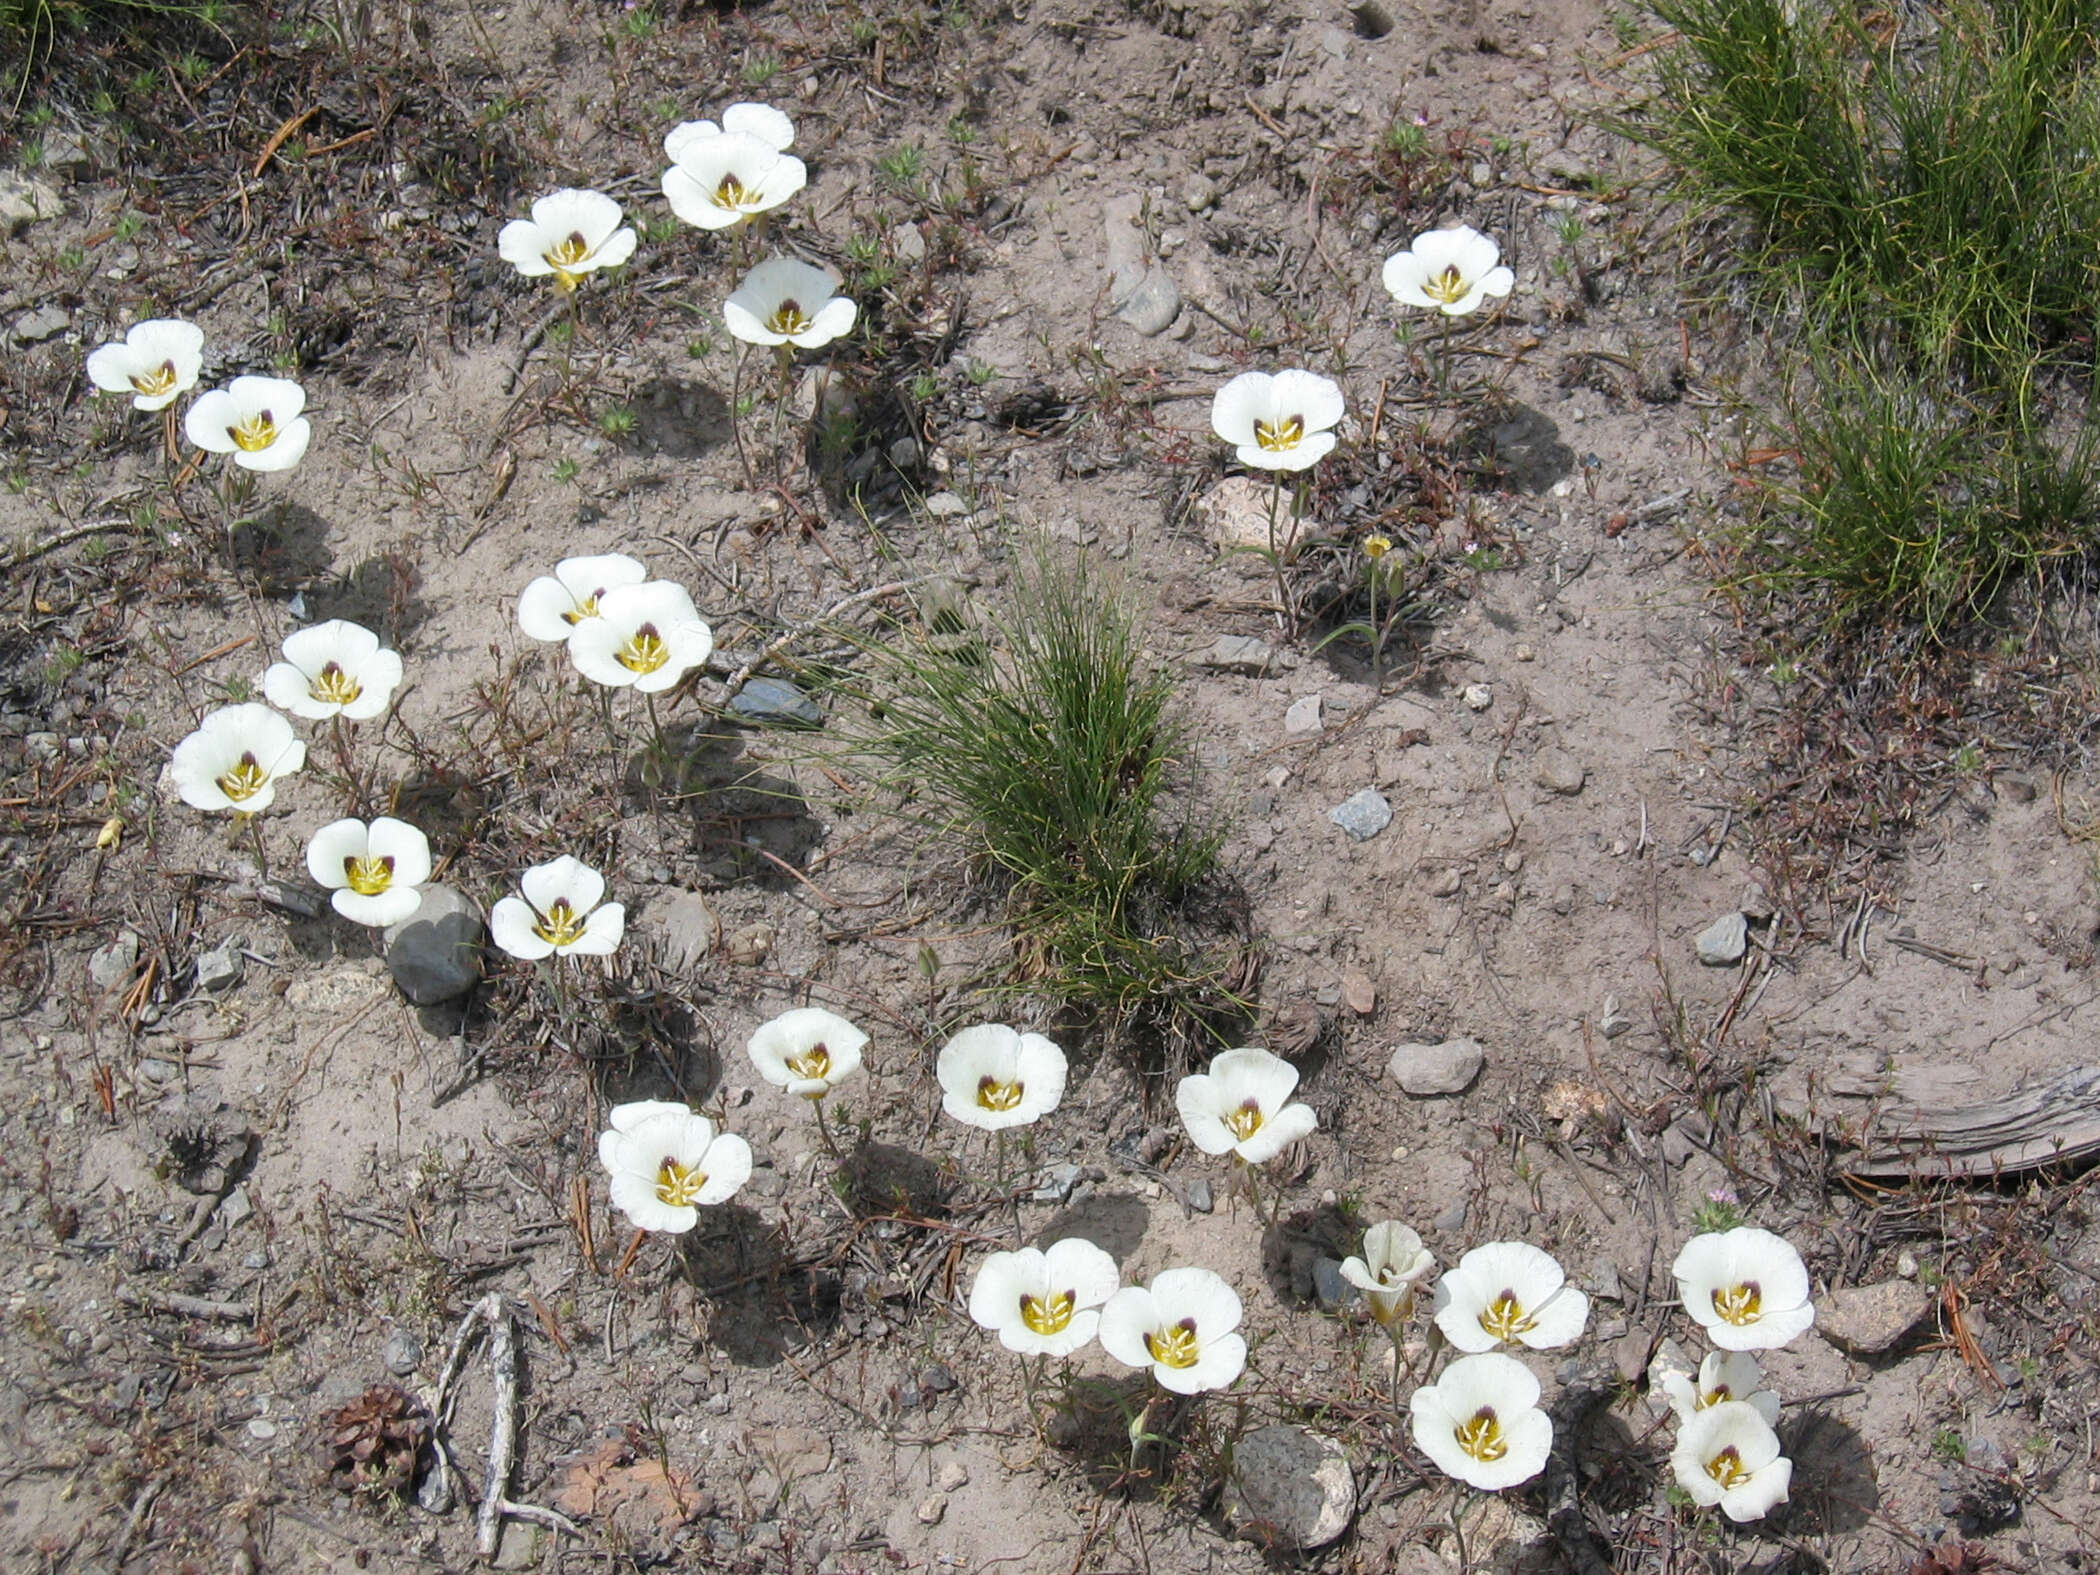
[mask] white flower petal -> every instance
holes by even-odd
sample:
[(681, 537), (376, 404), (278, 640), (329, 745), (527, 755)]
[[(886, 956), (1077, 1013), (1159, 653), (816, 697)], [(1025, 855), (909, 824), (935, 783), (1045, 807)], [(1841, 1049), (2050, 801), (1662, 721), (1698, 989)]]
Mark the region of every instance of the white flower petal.
[(1155, 1365), (1145, 1338), (1161, 1326), (1151, 1292), (1142, 1286), (1127, 1286), (1117, 1291), (1102, 1308), (1097, 1336), (1104, 1350), (1121, 1365), (1137, 1369), (1151, 1368)]
[(704, 1206), (715, 1206), (727, 1201), (747, 1182), (753, 1170), (753, 1157), (748, 1141), (734, 1134), (722, 1134), (713, 1138), (705, 1152), (706, 1182), (697, 1195), (697, 1202)]
[(323, 887), (333, 889), (347, 885), (346, 863), (366, 856), (369, 839), (366, 823), (353, 816), (328, 823), (315, 831), (310, 838), (307, 853), (307, 867), (312, 878)]
[[(303, 768), (306, 749), (284, 717), (264, 704), (248, 703), (218, 708), (204, 718), (197, 730), (178, 743), (171, 755), (169, 771), (183, 801), (201, 809), (259, 813), (273, 803), (277, 780)], [(225, 783), (235, 779), (241, 795), (230, 794)]]
[(528, 868), (519, 878), (519, 886), (525, 898), (538, 913), (545, 916), (559, 903), (566, 902), (571, 912), (587, 915), (603, 899), (606, 884), (603, 876), (571, 855), (563, 855), (552, 861)]
[(721, 132), (748, 135), (779, 151), (784, 151), (792, 145), (794, 138), (794, 126), (789, 116), (777, 108), (758, 102), (740, 102), (729, 105), (721, 114)]
[(1021, 1319), (1020, 1299), (1043, 1294), (1048, 1280), (1043, 1271), (1043, 1253), (1033, 1248), (990, 1253), (980, 1265), (970, 1292), (968, 1304), (969, 1315), (979, 1327), (997, 1333)]
[(593, 908), (585, 921), (582, 934), (575, 940), (560, 949), (565, 955), (604, 956), (612, 954), (618, 947), (624, 935), (624, 904), (610, 901)]
[(1214, 434), (1240, 448), (1255, 444), (1255, 422), (1268, 419), (1272, 407), (1271, 386), (1273, 380), (1269, 374), (1252, 371), (1240, 374), (1218, 389), (1213, 399), (1211, 419)]
[(795, 344), (806, 349), (818, 348), (849, 333), (857, 322), (858, 306), (851, 298), (835, 296), (819, 308), (807, 329), (793, 337)]
[(527, 961), (535, 961), (554, 955), (554, 946), (537, 934), (538, 916), (524, 899), (506, 895), (493, 904), (489, 916), (490, 939), (510, 956)]
[(1317, 1116), (1310, 1106), (1297, 1103), (1284, 1106), (1268, 1117), (1257, 1131), (1236, 1145), (1238, 1156), (1248, 1164), (1267, 1163), (1291, 1145), (1310, 1136), (1317, 1129)]
[[(746, 1047), (756, 1069), (767, 1082), (800, 1094), (821, 1094), (859, 1068), (868, 1036), (849, 1021), (821, 1008), (796, 1008), (779, 1015), (756, 1029)], [(809, 1056), (819, 1046), (824, 1050), (824, 1076), (809, 1078), (789, 1063)]]
[(1276, 374), (1272, 386), (1272, 398), (1279, 414), (1297, 417), (1302, 420), (1308, 434), (1324, 431), (1340, 423), (1346, 409), (1346, 402), (1340, 386), (1329, 379), (1302, 369), (1287, 369)]
[(346, 887), (331, 892), (331, 905), (338, 914), (354, 923), (373, 928), (384, 928), (407, 921), (421, 908), (422, 894), (415, 886), (392, 885), (375, 895), (363, 895)]
[(1190, 1394), (1226, 1388), (1237, 1379), (1245, 1368), (1247, 1349), (1244, 1338), (1236, 1333), (1228, 1333), (1203, 1342), (1197, 1361), (1191, 1367), (1178, 1369), (1163, 1363), (1154, 1363), (1154, 1375), (1162, 1387), (1176, 1393)]
[(1055, 1242), (1043, 1252), (1045, 1284), (1071, 1293), (1080, 1308), (1101, 1307), (1120, 1287), (1120, 1274), (1113, 1257), (1092, 1241), (1079, 1237), (1070, 1237)]

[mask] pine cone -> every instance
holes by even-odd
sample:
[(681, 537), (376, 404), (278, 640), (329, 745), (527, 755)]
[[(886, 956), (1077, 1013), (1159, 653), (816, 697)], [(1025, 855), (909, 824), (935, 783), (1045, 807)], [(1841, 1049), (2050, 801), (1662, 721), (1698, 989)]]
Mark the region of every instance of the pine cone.
[(432, 1437), (432, 1419), (421, 1401), (394, 1385), (378, 1385), (328, 1417), (328, 1475), (339, 1491), (367, 1496), (407, 1498), (420, 1475)]

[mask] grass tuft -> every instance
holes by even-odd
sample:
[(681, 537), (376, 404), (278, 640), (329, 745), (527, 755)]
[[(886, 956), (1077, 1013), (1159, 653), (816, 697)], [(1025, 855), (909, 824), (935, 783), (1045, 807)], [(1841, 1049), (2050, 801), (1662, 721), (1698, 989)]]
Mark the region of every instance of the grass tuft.
[(1015, 590), (1004, 650), (992, 651), (949, 630), (877, 652), (883, 698), (870, 749), (893, 773), (931, 796), (977, 866), (1001, 886), (1014, 930), (1022, 985), (1065, 1006), (1096, 1016), (1126, 1041), (1149, 1071), (1178, 1067), (1222, 1040), (1252, 1013), (1253, 954), (1245, 935), (1245, 907), (1219, 869), (1223, 832), (1201, 824), (1190, 796), (1194, 778), (1171, 717), (1172, 683), (1145, 665), (1134, 617), (1083, 559), (1068, 567), (1039, 549)]

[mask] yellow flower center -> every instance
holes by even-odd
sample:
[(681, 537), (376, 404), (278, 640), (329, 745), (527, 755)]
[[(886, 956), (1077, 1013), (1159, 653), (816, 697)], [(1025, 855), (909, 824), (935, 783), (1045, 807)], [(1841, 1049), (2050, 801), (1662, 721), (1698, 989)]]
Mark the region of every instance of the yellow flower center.
[(1236, 1109), (1225, 1113), (1222, 1118), (1224, 1124), (1238, 1141), (1244, 1142), (1256, 1133), (1264, 1124), (1264, 1117), (1257, 1102), (1251, 1099)]
[(275, 442), (279, 434), (271, 412), (266, 409), (256, 412), (238, 424), (228, 428), (228, 435), (238, 448), (246, 452), (258, 452), (268, 448)]
[(700, 1192), (708, 1179), (706, 1173), (696, 1168), (689, 1169), (671, 1157), (665, 1157), (661, 1163), (655, 1192), (660, 1201), (672, 1207), (688, 1207), (698, 1204)]
[(1195, 1365), (1201, 1356), (1194, 1318), (1185, 1318), (1173, 1326), (1149, 1332), (1145, 1337), (1147, 1350), (1155, 1362), (1176, 1369), (1186, 1369)]
[(1063, 1331), (1070, 1323), (1076, 1309), (1076, 1298), (1071, 1291), (1055, 1293), (1046, 1300), (1025, 1294), (1020, 1298), (1020, 1309), (1024, 1323), (1034, 1333), (1040, 1336), (1049, 1336)]
[(586, 926), (584, 916), (576, 912), (566, 898), (556, 900), (532, 928), (540, 939), (557, 948), (571, 946), (583, 936)]
[(1526, 1313), (1512, 1289), (1505, 1289), (1480, 1315), (1480, 1326), (1499, 1341), (1511, 1341), (1535, 1327), (1536, 1319)]
[(227, 798), (236, 803), (244, 802), (260, 791), (269, 780), (268, 774), (257, 762), (252, 752), (245, 752), (238, 763), (216, 779), (217, 785)]
[(653, 673), (665, 665), (669, 659), (669, 647), (653, 624), (643, 623), (613, 654), (623, 667), (639, 675)]
[(1362, 546), (1367, 557), (1375, 562), (1391, 551), (1392, 543), (1390, 539), (1382, 535), (1374, 535), (1367, 538)]
[(1275, 423), (1257, 420), (1254, 426), (1257, 447), (1266, 452), (1280, 452), (1297, 448), (1304, 435), (1304, 422), (1302, 416), (1294, 415), (1283, 421)]
[(789, 337), (807, 331), (814, 320), (809, 316), (804, 314), (795, 300), (790, 299), (782, 301), (766, 323), (770, 331)]
[(747, 189), (736, 175), (732, 173), (725, 175), (710, 198), (716, 206), (727, 210), (738, 211), (757, 202), (760, 194), (754, 189)]
[(330, 661), (310, 682), (310, 695), (316, 701), (325, 704), (346, 706), (357, 700), (362, 692), (362, 685), (337, 663)]
[(1507, 1454), (1509, 1446), (1492, 1407), (1483, 1407), (1453, 1431), (1455, 1439), (1464, 1453), (1478, 1462), (1490, 1463), (1500, 1460)]
[(594, 591), (571, 610), (563, 612), (561, 616), (566, 623), (572, 626), (591, 618), (599, 616), (597, 597), (599, 592)]
[(1743, 1326), (1755, 1323), (1761, 1315), (1761, 1294), (1758, 1282), (1746, 1281), (1733, 1286), (1715, 1289), (1712, 1294), (1712, 1306), (1718, 1317), (1733, 1325)]
[(1018, 1106), (1023, 1096), (1023, 1085), (1019, 1081), (1001, 1082), (988, 1074), (980, 1080), (976, 1097), (979, 1106), (989, 1111), (998, 1112), (1010, 1111)]
[(800, 1054), (787, 1056), (785, 1060), (786, 1066), (795, 1077), (802, 1080), (822, 1080), (827, 1078), (831, 1065), (831, 1059), (826, 1044), (819, 1042)]
[(580, 232), (574, 232), (545, 251), (543, 257), (553, 271), (557, 287), (565, 292), (572, 291), (577, 287), (581, 265), (587, 261), (591, 253), (591, 246)]
[(173, 391), (179, 378), (173, 361), (166, 361), (156, 368), (133, 374), (130, 380), (135, 390), (141, 395), (148, 397), (158, 397)]
[(1725, 1385), (1719, 1385), (1711, 1390), (1702, 1390), (1695, 1394), (1694, 1410), (1702, 1410), (1714, 1405), (1729, 1401), (1733, 1397), (1730, 1388)]
[(1448, 306), (1463, 298), (1469, 290), (1469, 284), (1454, 264), (1425, 281), (1423, 287), (1425, 294), (1438, 304)]
[(1737, 1449), (1730, 1445), (1705, 1463), (1704, 1468), (1709, 1476), (1725, 1490), (1733, 1489), (1749, 1479), (1752, 1474), (1742, 1466)]
[(370, 897), (376, 896), (388, 890), (391, 884), (395, 863), (393, 856), (349, 856), (343, 860), (348, 887), (359, 896)]

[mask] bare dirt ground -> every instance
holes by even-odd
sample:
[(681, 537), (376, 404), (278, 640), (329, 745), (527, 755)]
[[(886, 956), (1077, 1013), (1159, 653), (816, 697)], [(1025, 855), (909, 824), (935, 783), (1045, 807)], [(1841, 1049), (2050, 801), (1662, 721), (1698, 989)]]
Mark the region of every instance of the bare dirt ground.
[[(580, 1537), (512, 1521), (496, 1562), (511, 1568), (1074, 1571), (1458, 1568), (1447, 1493), (1391, 1420), (1379, 1332), (1320, 1300), (1314, 1262), (1354, 1248), (1343, 1218), (1410, 1220), (1443, 1262), (1498, 1236), (1545, 1245), (1594, 1298), (1590, 1335), (1546, 1374), (1599, 1398), (1571, 1428), (1580, 1537), (1537, 1482), (1468, 1538), (1479, 1570), (2090, 1570), (2100, 1540), (2095, 1223), (2082, 1183), (2051, 1173), (1958, 1187), (1845, 1177), (1847, 1152), (1892, 1094), (1983, 1101), (2092, 1062), (2096, 903), (2088, 674), (2023, 639), (1972, 652), (1966, 707), (1907, 706), (1860, 673), (1774, 667), (1772, 632), (1715, 589), (1745, 473), (1758, 467), (1756, 340), (1678, 273), (1687, 235), (1638, 156), (1584, 122), (1639, 80), (1602, 5), (1392, 2), (1390, 26), (1311, 3), (638, 9), (522, 1), (291, 12), (250, 36), (169, 43), (158, 88), (83, 107), (139, 62), (86, 49), (56, 119), (13, 118), (4, 147), (66, 205), (1, 243), (7, 620), (1, 637), (6, 1019), (0, 1026), (0, 1544), (9, 1570), (407, 1570), (470, 1565), (492, 1399), (476, 1355), (450, 1428), (467, 1502), (446, 1515), (339, 1494), (327, 1479), (329, 1416), (381, 1383), (429, 1393), (464, 1312), (494, 1291), (519, 1318), (524, 1416), (512, 1497), (571, 1515)], [(1015, 1227), (972, 1181), (991, 1159), (938, 1121), (930, 1055), (956, 1025), (1014, 1012), (1007, 938), (966, 868), (837, 744), (857, 723), (834, 641), (815, 627), (781, 655), (829, 711), (821, 731), (739, 728), (717, 718), (722, 672), (861, 590), (938, 573), (995, 633), (1022, 544), (1034, 534), (1111, 564), (1181, 689), (1204, 815), (1222, 821), (1264, 954), (1255, 1040), (1298, 1058), (1320, 1117), (1269, 1237), (1200, 1155), (1145, 1141), (1174, 1120), (1098, 1037), (1065, 1028), (1074, 1084), (1035, 1142), (1025, 1237), (1089, 1234), (1137, 1281), (1178, 1262), (1214, 1266), (1244, 1295), (1255, 1355), (1239, 1386), (1183, 1413), (1166, 1473), (1125, 1473), (1119, 1424), (1029, 1427), (1018, 1369), (961, 1311), (975, 1261)], [(172, 743), (257, 675), (299, 619), (366, 620), (408, 660), (397, 720), (358, 740), (464, 890), (489, 901), (530, 861), (568, 850), (609, 871), (629, 939), (567, 1017), (506, 961), (464, 1006), (409, 1008), (362, 931), (298, 911), (305, 834), (342, 811), (325, 745), (260, 823), (260, 851), (158, 785)], [(1656, 1342), (1687, 1339), (1667, 1265), (1717, 1188), (1803, 1248), (1823, 1302), (1861, 1286), (1922, 1316), (1874, 1355), (1812, 1333), (1770, 1363), (1797, 1475), (1786, 1511), (1739, 1529), (1669, 1503), (1668, 1433), (1644, 1389)], [(661, 221), (661, 132), (747, 96), (788, 108), (812, 178), (770, 237), (839, 268), (868, 328), (832, 365), (855, 419), (754, 485), (731, 434), (742, 389), (771, 398), (719, 326), (731, 245)], [(1267, 564), (1217, 549), (1203, 501), (1229, 473), (1207, 406), (1225, 376), (1294, 364), (1339, 376), (1352, 406), (1294, 589), (1307, 599), (1374, 527), (1411, 553), (1419, 603), (1378, 692), (1359, 645), (1283, 635)], [(318, 437), (227, 549), (205, 486), (169, 501), (154, 426), (86, 388), (83, 353), (151, 314), (205, 327), (208, 382), (273, 367), (306, 383)], [(514, 624), (516, 591), (563, 555), (611, 550), (691, 586), (730, 660), (664, 719), (693, 749), (681, 800), (642, 780), (643, 712), (597, 702)], [(594, 1158), (607, 1104), (668, 1095), (718, 1108), (760, 1155), (752, 1185), (684, 1244), (627, 1245)], [(1233, 1438), (1280, 1419), (1342, 1440), (1361, 1502), (1342, 1540), (1295, 1560), (1233, 1533), (1218, 1491)], [(585, 290), (572, 338), (495, 255), (499, 224), (564, 183), (611, 190), (648, 229), (634, 263)], [(1518, 279), (1505, 311), (1446, 364), (1377, 285), (1382, 258), (1441, 221), (1493, 233)], [(741, 1047), (767, 1016), (813, 1001), (870, 1028), (870, 1075), (841, 1095), (860, 1146), (842, 1188), (802, 1105), (756, 1079)], [(1385, 1069), (1396, 1045), (1462, 1037), (1486, 1054), (1462, 1093), (1414, 1098)], [(1115, 267), (1133, 258), (1172, 279), (1180, 310), (1148, 337), (1119, 315)], [(1752, 919), (1742, 962), (1702, 965), (1694, 938), (1730, 912)], [(1328, 812), (1365, 787), (1390, 801), (1391, 825), (1356, 843)], [(1220, 672), (1204, 658), (1225, 634), (1270, 642), (1266, 672)], [(239, 977), (205, 989), (198, 962), (233, 940)]]

